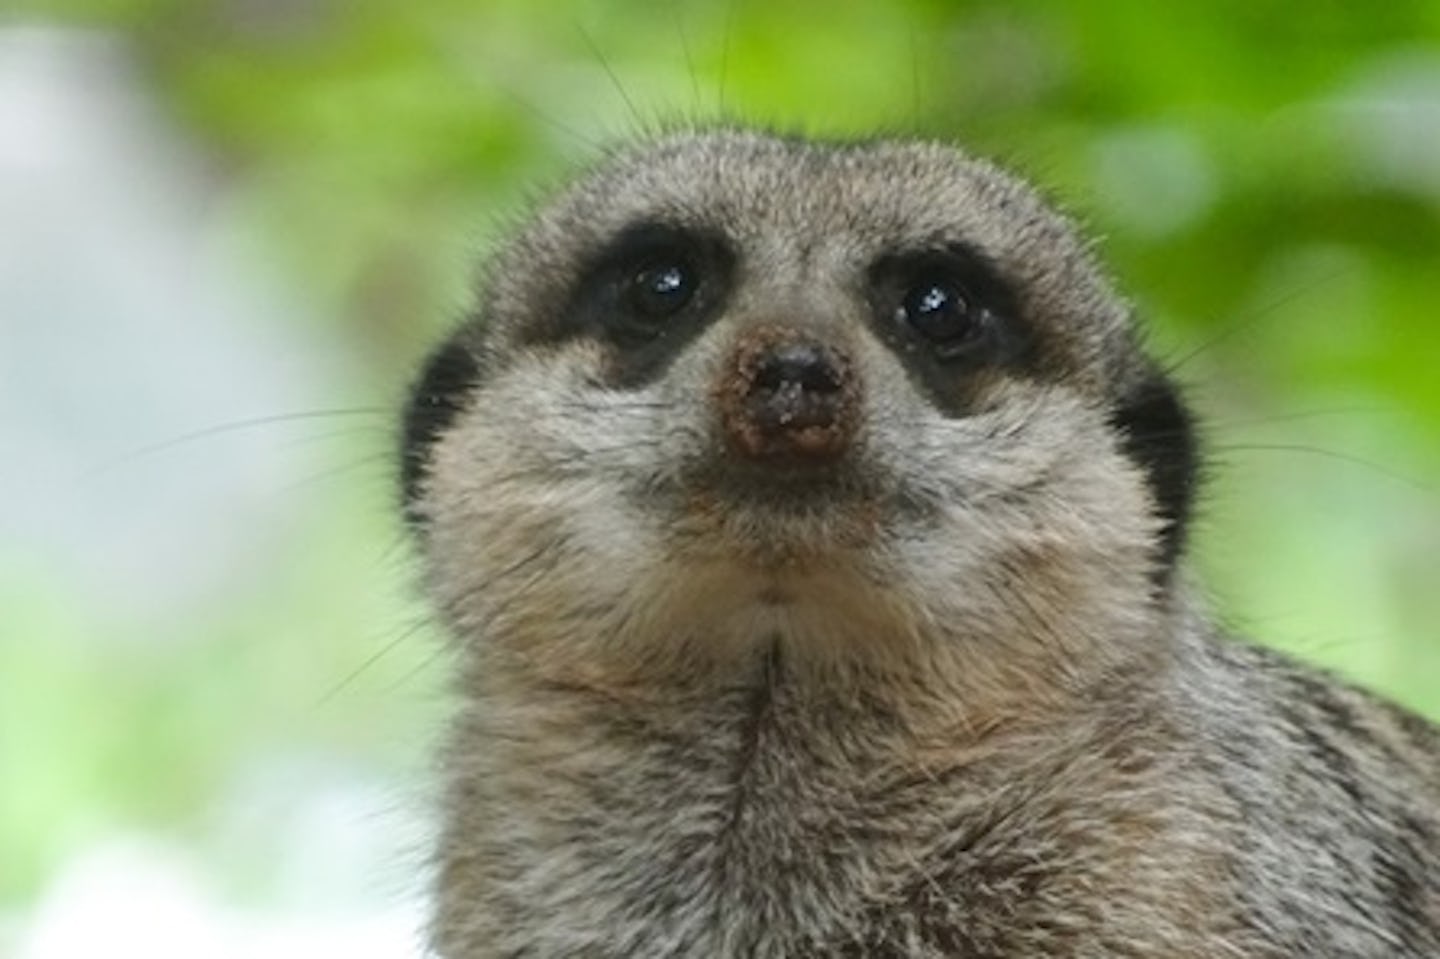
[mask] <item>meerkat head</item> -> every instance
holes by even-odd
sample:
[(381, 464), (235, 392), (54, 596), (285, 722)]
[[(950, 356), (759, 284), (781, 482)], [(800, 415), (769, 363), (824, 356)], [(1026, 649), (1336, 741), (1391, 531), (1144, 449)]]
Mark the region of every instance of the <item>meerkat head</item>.
[(542, 208), (490, 265), (479, 312), (433, 354), (415, 388), (405, 421), (402, 469), (407, 516), (417, 530), (432, 593), (450, 629), (468, 649), (501, 649), (539, 668), (633, 682), (714, 671), (778, 643), (798, 662), (929, 669), (951, 660), (994, 683), (1117, 668), (1138, 642), (1147, 616), (1164, 605), (1184, 536), (1196, 466), (1190, 419), (1172, 387), (1140, 349), (1124, 302), (1109, 288), (1069, 223), (1012, 176), (945, 146), (912, 142), (822, 143), (722, 130), (668, 137), (613, 156)]

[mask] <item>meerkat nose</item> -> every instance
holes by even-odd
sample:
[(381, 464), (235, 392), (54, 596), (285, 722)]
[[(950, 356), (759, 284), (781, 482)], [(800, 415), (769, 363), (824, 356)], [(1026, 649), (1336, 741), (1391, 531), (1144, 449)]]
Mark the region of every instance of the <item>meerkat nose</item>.
[(852, 362), (845, 351), (814, 336), (773, 326), (747, 332), (738, 342), (719, 392), (723, 430), (732, 451), (749, 460), (794, 465), (827, 463), (844, 454), (855, 431), (858, 408), (858, 386)]

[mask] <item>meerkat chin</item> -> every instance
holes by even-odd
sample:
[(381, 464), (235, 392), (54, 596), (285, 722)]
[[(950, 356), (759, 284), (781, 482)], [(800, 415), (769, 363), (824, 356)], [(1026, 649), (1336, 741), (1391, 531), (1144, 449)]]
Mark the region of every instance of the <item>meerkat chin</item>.
[(478, 311), (431, 355), (406, 412), (401, 464), (406, 514), (416, 533), (430, 599), (459, 650), (461, 708), (443, 764), (447, 785), (432, 937), (441, 957), (1440, 956), (1440, 733), (1421, 719), (1334, 679), (1223, 636), (1188, 587), (1182, 558), (1200, 461), (1191, 416), (1073, 226), (1015, 177), (947, 146), (916, 142), (825, 143), (720, 129), (665, 137), (611, 157), (542, 207), (489, 265)]

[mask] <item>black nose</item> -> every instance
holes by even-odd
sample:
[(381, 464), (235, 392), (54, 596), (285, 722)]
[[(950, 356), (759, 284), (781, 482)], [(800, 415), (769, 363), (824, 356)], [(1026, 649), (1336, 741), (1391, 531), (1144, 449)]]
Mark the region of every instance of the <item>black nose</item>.
[(850, 359), (840, 347), (778, 328), (764, 328), (744, 335), (734, 351), (732, 368), (721, 388), (722, 415), (725, 432), (731, 448), (749, 460), (795, 464), (828, 462), (843, 454), (854, 432), (858, 409), (858, 390)]
[(762, 356), (751, 385), (751, 394), (766, 402), (803, 403), (814, 407), (813, 412), (823, 417), (835, 413), (834, 402), (842, 388), (841, 374), (832, 357), (820, 346), (812, 343), (792, 343), (780, 346)]

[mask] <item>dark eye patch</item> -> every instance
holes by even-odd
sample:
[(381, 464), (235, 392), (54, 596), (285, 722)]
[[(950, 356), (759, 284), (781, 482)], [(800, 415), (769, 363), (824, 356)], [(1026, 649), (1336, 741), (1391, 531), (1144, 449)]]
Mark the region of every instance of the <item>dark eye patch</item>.
[(530, 343), (562, 342), (577, 337), (594, 337), (614, 347), (613, 378), (616, 386), (638, 386), (658, 375), (722, 308), (733, 279), (735, 256), (724, 238), (712, 232), (662, 223), (640, 222), (619, 233), (582, 271), (558, 316), (547, 318), (523, 338)]
[(867, 291), (876, 330), (948, 414), (963, 415), (968, 411), (976, 375), (988, 371), (1032, 371), (1036, 352), (1030, 332), (1020, 313), (1018, 300), (997, 271), (983, 256), (961, 244), (888, 255), (875, 262), (869, 270)]

